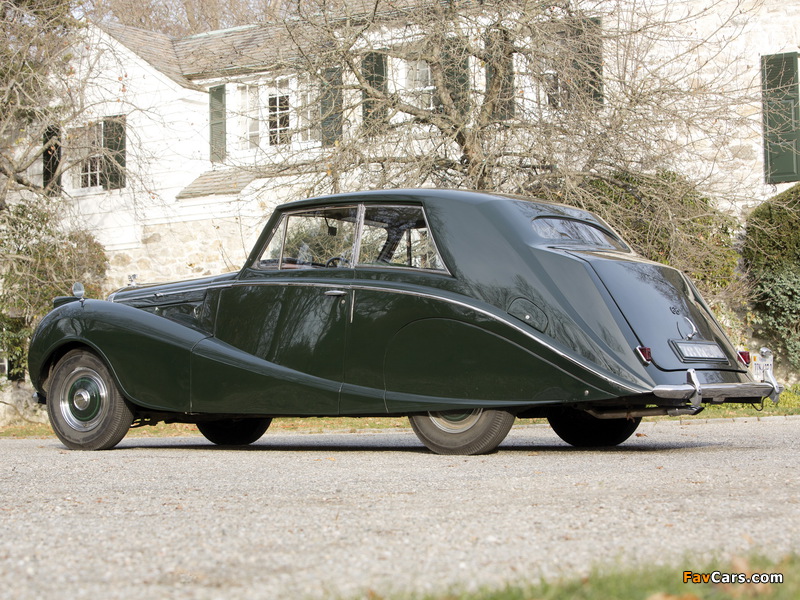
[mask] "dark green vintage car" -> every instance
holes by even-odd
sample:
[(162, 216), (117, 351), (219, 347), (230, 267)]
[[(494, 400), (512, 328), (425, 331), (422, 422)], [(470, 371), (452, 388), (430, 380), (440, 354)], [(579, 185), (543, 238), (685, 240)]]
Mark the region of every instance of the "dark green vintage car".
[(680, 271), (639, 258), (609, 226), (590, 213), (565, 206), (482, 193), (451, 190), (393, 190), (336, 195), (289, 203), (277, 208), (240, 272), (186, 282), (125, 288), (103, 301), (74, 296), (59, 298), (33, 336), (29, 356), (30, 375), (60, 440), (71, 449), (106, 449), (118, 444), (132, 425), (177, 422), (196, 423), (203, 435), (215, 444), (251, 444), (265, 433), (273, 417), (407, 415), (421, 442), (436, 453), (477, 454), (492, 451), (504, 439), (516, 418), (546, 417), (559, 437), (576, 446), (611, 446), (625, 441), (644, 416), (695, 414), (707, 403), (754, 403), (781, 391), (769, 369), (761, 382), (751, 379), (743, 354), (736, 351), (689, 280)]

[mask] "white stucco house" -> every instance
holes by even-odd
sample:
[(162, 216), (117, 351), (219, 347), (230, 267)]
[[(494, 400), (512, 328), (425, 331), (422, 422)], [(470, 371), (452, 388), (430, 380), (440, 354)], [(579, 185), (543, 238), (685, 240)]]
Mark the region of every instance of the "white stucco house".
[[(292, 59), (280, 26), (252, 26), (173, 39), (160, 34), (117, 25), (89, 25), (77, 69), (86, 76), (84, 120), (62, 130), (64, 149), (55, 157), (46, 157), (31, 173), (46, 184), (56, 177), (74, 218), (95, 232), (110, 257), (109, 288), (125, 285), (133, 276), (140, 282), (186, 278), (238, 268), (273, 207), (304, 186), (302, 173), (292, 172), (283, 177), (262, 178), (258, 164), (280, 164), (289, 148), (306, 152), (310, 162), (365, 114), (335, 115), (342, 96), (317, 94), (315, 103), (305, 79), (285, 67)], [(724, 24), (730, 38), (727, 52), (709, 58), (709, 69), (738, 71), (742, 85), (752, 88), (754, 102), (743, 110), (756, 127), (728, 133), (731, 140), (723, 154), (711, 147), (708, 152), (711, 167), (721, 179), (735, 175), (740, 196), (756, 203), (800, 180), (798, 58), (800, 51), (800, 0), (765, 0), (747, 3), (748, 17)], [(365, 76), (382, 85), (387, 78), (398, 94), (415, 92), (416, 101), (433, 102), (437, 93), (424, 61), (396, 61), (373, 53)], [(110, 161), (90, 152), (80, 155), (70, 169), (58, 168), (57, 162), (68, 160), (70, 140), (78, 146), (103, 148)], [(700, 40), (720, 24), (708, 16), (690, 34)], [(476, 82), (489, 81), (483, 64), (468, 65)], [(521, 75), (508, 80), (521, 99), (528, 92)], [(720, 12), (735, 13), (742, 1), (718, 0)], [(312, 124), (323, 110), (322, 129)], [(397, 32), (382, 32), (386, 39), (397, 39)]]

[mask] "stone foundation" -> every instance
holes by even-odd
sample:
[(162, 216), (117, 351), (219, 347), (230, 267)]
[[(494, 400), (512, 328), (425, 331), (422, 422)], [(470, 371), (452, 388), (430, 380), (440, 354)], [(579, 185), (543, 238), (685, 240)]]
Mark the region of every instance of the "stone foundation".
[(107, 293), (128, 285), (132, 278), (139, 284), (156, 283), (189, 279), (238, 271), (242, 266), (263, 226), (263, 222), (254, 227), (244, 227), (234, 218), (151, 225), (144, 227), (141, 245), (137, 248), (107, 251), (109, 258), (106, 289)]

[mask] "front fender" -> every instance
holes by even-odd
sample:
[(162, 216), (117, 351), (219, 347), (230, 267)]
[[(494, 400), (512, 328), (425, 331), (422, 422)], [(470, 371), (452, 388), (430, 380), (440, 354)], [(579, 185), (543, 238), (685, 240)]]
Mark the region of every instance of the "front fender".
[(208, 335), (164, 318), (126, 305), (100, 300), (86, 300), (67, 303), (53, 310), (42, 320), (32, 337), (29, 352), (29, 373), (34, 387), (42, 393), (50, 367), (65, 348), (78, 345), (88, 346), (102, 358), (110, 369), (124, 396), (135, 404), (145, 408), (173, 411), (189, 411), (191, 349)]

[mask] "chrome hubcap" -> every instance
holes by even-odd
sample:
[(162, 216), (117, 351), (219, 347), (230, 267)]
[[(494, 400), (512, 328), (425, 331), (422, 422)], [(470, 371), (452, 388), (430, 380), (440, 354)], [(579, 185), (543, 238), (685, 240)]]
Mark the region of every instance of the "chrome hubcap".
[(459, 433), (464, 432), (472, 428), (478, 422), (484, 409), (478, 408), (473, 410), (457, 411), (429, 412), (429, 416), (432, 423), (439, 429), (448, 433)]
[(105, 417), (109, 409), (108, 400), (108, 391), (102, 377), (95, 370), (85, 367), (81, 367), (74, 370), (66, 380), (58, 396), (58, 400), (60, 413), (67, 425), (76, 430), (87, 431), (94, 429)]
[(73, 403), (76, 409), (80, 411), (85, 411), (89, 407), (91, 400), (91, 396), (86, 390), (82, 389), (76, 392), (73, 398)]

